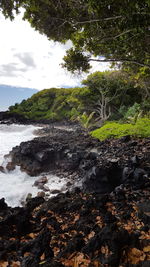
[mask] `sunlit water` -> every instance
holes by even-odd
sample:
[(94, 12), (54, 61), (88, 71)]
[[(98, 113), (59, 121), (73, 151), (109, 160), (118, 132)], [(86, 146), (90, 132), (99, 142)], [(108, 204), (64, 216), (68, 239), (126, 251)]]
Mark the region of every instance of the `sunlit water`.
[[(5, 169), (5, 173), (0, 172), (0, 199), (4, 197), (7, 204), (13, 207), (20, 206), (22, 202), (26, 199), (28, 193), (32, 193), (32, 196), (36, 196), (41, 190), (37, 189), (37, 187), (33, 186), (34, 182), (39, 178), (43, 176), (42, 175), (38, 177), (31, 177), (24, 172), (20, 172), (20, 167), (18, 167), (14, 170), (9, 172)], [(35, 127), (31, 125), (18, 125), (14, 124), (10, 125), (5, 125), (1, 124), (0, 127), (0, 166), (5, 167), (8, 159), (4, 159), (4, 155), (8, 154), (14, 146), (19, 145), (21, 142), (31, 140), (35, 137), (34, 131), (40, 127)], [(48, 183), (46, 185), (52, 190), (56, 189), (61, 190), (65, 187), (66, 182), (65, 179), (60, 178), (56, 176), (50, 175), (46, 175), (48, 179)]]

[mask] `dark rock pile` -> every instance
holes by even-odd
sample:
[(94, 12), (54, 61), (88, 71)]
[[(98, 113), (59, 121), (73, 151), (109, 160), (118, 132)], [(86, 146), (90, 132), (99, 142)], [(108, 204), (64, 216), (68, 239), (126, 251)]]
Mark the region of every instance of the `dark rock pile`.
[[(14, 123), (19, 124), (26, 124), (24, 125), (33, 124), (53, 124), (53, 123), (57, 125), (58, 123), (57, 121), (50, 119), (52, 120), (44, 119), (39, 119), (37, 120), (33, 119), (29, 119), (23, 116), (23, 114), (15, 113), (16, 112), (4, 111), (0, 111), (0, 124), (10, 124)], [(64, 120), (65, 121), (59, 122), (59, 126), (61, 124), (65, 125), (64, 124), (70, 124), (68, 125), (73, 124), (74, 126), (74, 122), (72, 122)]]
[(29, 122), (30, 121), (23, 116), (19, 114), (15, 113), (11, 113), (11, 114), (7, 111), (4, 112), (0, 112), (0, 125), (1, 123), (3, 124), (7, 124), (18, 123), (25, 124)]
[(86, 192), (96, 192), (103, 193), (110, 192), (118, 185), (126, 183), (132, 184), (135, 188), (137, 187), (141, 188), (146, 179), (150, 173), (150, 139), (137, 139), (135, 140), (127, 137), (117, 140), (109, 140), (102, 142), (92, 139), (86, 132), (76, 131), (69, 131), (52, 128), (46, 129), (47, 136), (36, 138), (31, 141), (21, 143), (20, 146), (14, 147), (10, 154), (13, 161), (8, 166), (20, 165), (22, 170), (27, 172), (29, 175), (34, 176), (46, 171), (54, 171), (55, 173), (67, 175), (77, 173), (77, 177), (82, 183), (83, 190)]
[(47, 267), (79, 267), (120, 266), (143, 266), (148, 267), (150, 263), (150, 239), (150, 213), (149, 184), (141, 190), (133, 190), (130, 186), (119, 188), (110, 194), (99, 194), (95, 193), (89, 194), (82, 193), (79, 189), (73, 190), (76, 192), (61, 194), (47, 201), (42, 198), (38, 197), (29, 200), (24, 208), (8, 208), (3, 199), (0, 202), (0, 266), (9, 266), (36, 267), (40, 266)]
[[(46, 201), (43, 197), (29, 198), (25, 206), (13, 208), (8, 207), (3, 198), (0, 201), (0, 267), (7, 267), (82, 267), (150, 267), (150, 196), (149, 192), (150, 186), (150, 139), (133, 139), (126, 137), (119, 140), (109, 140), (102, 142), (93, 139), (85, 132), (79, 130), (71, 131), (59, 130), (52, 127), (45, 129), (45, 136), (35, 139), (31, 141), (22, 143), (11, 151), (12, 162), (9, 164), (9, 168), (16, 165), (20, 165), (22, 170), (26, 171), (29, 175), (35, 175), (47, 171), (52, 171), (55, 173), (66, 174), (70, 177), (77, 177), (82, 182), (80, 187), (74, 187), (73, 190), (66, 193), (60, 193), (56, 196)], [(39, 182), (43, 184), (47, 181), (45, 177)]]

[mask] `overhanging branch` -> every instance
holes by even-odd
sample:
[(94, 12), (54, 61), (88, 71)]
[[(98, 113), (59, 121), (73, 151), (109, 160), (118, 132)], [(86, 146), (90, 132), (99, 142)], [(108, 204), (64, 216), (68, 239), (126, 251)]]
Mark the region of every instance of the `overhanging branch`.
[(64, 24), (68, 23), (69, 24), (73, 26), (79, 25), (82, 24), (80, 25), (84, 24), (88, 24), (97, 22), (106, 21), (110, 21), (122, 18), (124, 19), (126, 18), (120, 15), (119, 16), (107, 17), (106, 18), (94, 19), (86, 20), (74, 22), (63, 18), (57, 17), (52, 17), (50, 18), (55, 20), (62, 21), (63, 21)]
[(150, 65), (148, 64), (142, 63), (135, 60), (125, 59), (95, 59), (89, 58), (88, 61), (103, 62), (124, 62), (136, 64), (140, 66), (146, 67), (150, 68)]

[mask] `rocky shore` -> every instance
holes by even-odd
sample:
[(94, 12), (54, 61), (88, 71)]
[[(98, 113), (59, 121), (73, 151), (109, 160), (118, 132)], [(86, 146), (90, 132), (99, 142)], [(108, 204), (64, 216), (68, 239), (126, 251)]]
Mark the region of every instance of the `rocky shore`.
[(21, 143), (20, 146), (14, 147), (10, 153), (11, 159), (8, 168), (13, 168), (17, 165), (31, 176), (47, 172), (51, 172), (63, 177), (68, 177), (68, 191), (65, 193), (60, 193), (56, 196), (46, 201), (42, 196), (28, 199), (25, 206), (13, 208), (7, 206), (3, 198), (0, 201), (0, 266), (15, 267), (41, 266), (48, 267), (79, 267), (122, 266), (131, 267), (129, 266), (145, 267), (150, 266), (150, 197), (149, 193), (150, 179), (150, 139), (133, 139), (127, 136), (118, 140), (109, 140), (101, 142), (93, 139), (87, 133), (78, 127), (68, 128), (66, 129), (52, 125), (42, 129), (41, 136), (31, 141)]
[(118, 140), (108, 140), (101, 142), (96, 139), (91, 138), (87, 132), (77, 127), (70, 130), (70, 128), (63, 129), (56, 126), (50, 126), (39, 131), (39, 134), (43, 136), (27, 142), (23, 142), (18, 146), (14, 147), (10, 153), (11, 158), (11, 162), (9, 162), (9, 168), (19, 165), (22, 171), (24, 171), (31, 176), (35, 176), (41, 173), (50, 171), (58, 175), (70, 176), (69, 177), (71, 183), (81, 185), (82, 190), (87, 193), (88, 192), (107, 193), (113, 190), (121, 184), (128, 183), (132, 185), (135, 189), (142, 186), (148, 178), (150, 171), (150, 139), (134, 139), (129, 136), (124, 137)]

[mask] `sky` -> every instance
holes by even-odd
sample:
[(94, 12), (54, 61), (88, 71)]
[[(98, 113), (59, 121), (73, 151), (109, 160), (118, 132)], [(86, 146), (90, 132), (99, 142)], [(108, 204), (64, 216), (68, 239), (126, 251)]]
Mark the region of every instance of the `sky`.
[[(79, 86), (81, 80), (87, 76), (84, 75), (76, 77), (66, 71), (67, 70), (62, 69), (60, 65), (63, 61), (62, 59), (65, 54), (65, 51), (71, 47), (71, 43), (70, 41), (63, 45), (48, 40), (46, 36), (40, 34), (32, 28), (28, 22), (21, 19), (21, 15), (17, 16), (14, 21), (6, 20), (2, 14), (0, 14), (0, 84), (5, 84), (15, 86), (33, 88), (40, 90), (47, 88), (56, 87), (72, 87)], [(107, 63), (101, 63), (93, 62), (91, 72), (98, 70), (103, 71), (109, 68)]]

